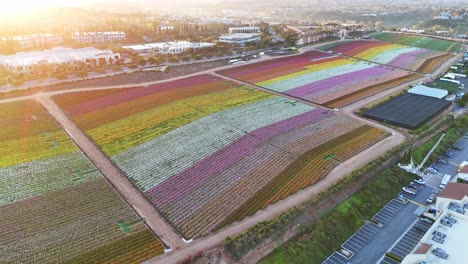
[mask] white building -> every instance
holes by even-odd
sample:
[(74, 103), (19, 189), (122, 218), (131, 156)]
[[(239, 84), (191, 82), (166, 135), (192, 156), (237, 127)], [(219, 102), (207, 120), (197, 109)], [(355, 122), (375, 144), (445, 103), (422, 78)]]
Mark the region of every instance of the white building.
[(426, 96), (432, 97), (440, 99), (444, 98), (448, 95), (448, 91), (446, 90), (428, 87), (427, 87), (423, 85), (417, 85), (412, 88), (408, 90), (408, 93), (416, 94)]
[(63, 36), (51, 34), (35, 34), (31, 35), (27, 35), (10, 37), (3, 37), (2, 39), (3, 41), (12, 40), (18, 43), (19, 47), (22, 49), (28, 49), (37, 47), (50, 46), (57, 46), (63, 44), (64, 40)]
[(159, 29), (163, 31), (172, 31), (174, 30), (174, 26), (160, 26)]
[(0, 56), (0, 65), (4, 66), (7, 70), (9, 72), (17, 74), (21, 74), (25, 73), (34, 74), (37, 68), (44, 65), (49, 65), (56, 66), (66, 64), (73, 68), (78, 69), (80, 64), (84, 63), (92, 67), (110, 64), (115, 64), (120, 58), (120, 53), (114, 53), (109, 50), (101, 50), (91, 47), (76, 49), (58, 47), (47, 50), (32, 52), (20, 52), (15, 55)]
[(236, 34), (223, 35), (219, 37), (219, 41), (224, 43), (239, 44), (243, 45), (243, 44), (251, 42), (255, 42), (260, 41), (261, 37), (257, 34), (241, 33), (234, 33)]
[(230, 27), (229, 30), (229, 34), (245, 33), (252, 34), (259, 34), (261, 33), (261, 29), (258, 27)]
[(175, 42), (168, 42), (152, 43), (139, 45), (125, 46), (122, 48), (131, 49), (143, 53), (147, 53), (170, 54), (178, 54), (189, 50), (190, 49), (194, 49), (194, 50), (206, 48), (216, 45), (213, 43), (202, 42), (198, 43), (185, 41), (177, 41)]
[[(421, 239), (411, 253), (403, 259), (401, 263), (406, 264), (433, 263), (466, 263), (467, 258), (466, 253), (468, 241), (468, 184), (454, 183), (448, 183), (446, 187), (438, 194), (435, 207), (433, 207), (434, 213), (425, 212), (424, 216), (431, 218), (436, 221), (434, 223)], [(443, 234), (443, 244), (433, 240), (434, 234)], [(434, 250), (448, 254), (446, 259), (436, 256)], [(447, 217), (454, 220), (455, 223), (447, 224)]]
[(75, 42), (82, 43), (89, 43), (110, 42), (126, 41), (126, 36), (125, 32), (119, 32), (116, 31), (112, 32), (76, 32), (72, 34), (72, 38)]

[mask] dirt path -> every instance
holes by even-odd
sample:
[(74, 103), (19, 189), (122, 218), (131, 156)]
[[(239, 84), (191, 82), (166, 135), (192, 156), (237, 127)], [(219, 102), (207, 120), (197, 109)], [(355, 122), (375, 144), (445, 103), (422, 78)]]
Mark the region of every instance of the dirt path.
[[(146, 262), (149, 263), (176, 263), (184, 260), (188, 257), (224, 244), (222, 243), (227, 236), (234, 236), (246, 231), (250, 227), (261, 221), (272, 219), (291, 208), (309, 201), (317, 194), (325, 190), (356, 169), (368, 163), (397, 145), (405, 141), (406, 137), (402, 133), (372, 121), (355, 116), (354, 111), (376, 101), (405, 88), (409, 85), (422, 81), (431, 77), (425, 76), (420, 79), (379, 93), (366, 98), (340, 109), (337, 113), (345, 115), (370, 125), (392, 133), (392, 136), (386, 138), (335, 167), (323, 180), (276, 203), (239, 222), (237, 222), (203, 238), (194, 240), (191, 244), (184, 244), (177, 232), (160, 215), (141, 193), (100, 150), (65, 114), (49, 97), (55, 95), (83, 91), (133, 87), (137, 85), (128, 85), (105, 87), (91, 87), (58, 91), (48, 92), (41, 94), (1, 100), (0, 103), (5, 103), (38, 98), (56, 120), (91, 160), (103, 173), (121, 194), (147, 223), (150, 227), (163, 241), (174, 249), (172, 253), (167, 253)], [(138, 86), (160, 83), (202, 74), (213, 74), (218, 76), (215, 71), (239, 66), (237, 65), (230, 65), (224, 67), (183, 76), (177, 78), (141, 84)], [(447, 69), (459, 56), (457, 56), (443, 65), (434, 75), (439, 74)], [(293, 97), (288, 98), (318, 107), (324, 107)], [(250, 84), (245, 84), (270, 93), (279, 94), (267, 89), (257, 87)], [(313, 50), (316, 46), (311, 46), (301, 49), (301, 53)], [(254, 63), (274, 59), (266, 57), (248, 63)], [(231, 79), (222, 75), (221, 78)], [(289, 97), (282, 94), (283, 97)]]
[(171, 225), (167, 223), (155, 209), (146, 199), (141, 193), (88, 137), (84, 133), (76, 124), (72, 122), (64, 112), (49, 98), (45, 96), (42, 96), (37, 99), (47, 110), (50, 114), (85, 154), (96, 166), (121, 195), (145, 221), (151, 229), (165, 244), (174, 249), (187, 245), (182, 241), (182, 237), (175, 231)]

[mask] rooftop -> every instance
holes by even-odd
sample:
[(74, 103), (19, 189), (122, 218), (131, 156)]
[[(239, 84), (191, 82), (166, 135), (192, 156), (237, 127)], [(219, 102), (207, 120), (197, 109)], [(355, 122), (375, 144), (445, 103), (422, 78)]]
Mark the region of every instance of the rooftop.
[(410, 93), (417, 94), (427, 96), (438, 98), (443, 98), (448, 95), (448, 91), (440, 89), (427, 87), (422, 85), (417, 85), (407, 91)]
[(465, 165), (465, 167), (464, 165), (460, 171), (460, 173), (468, 173), (468, 165)]
[(21, 66), (36, 64), (41, 62), (48, 63), (56, 63), (54, 64), (64, 63), (76, 60), (82, 58), (90, 58), (106, 54), (113, 54), (113, 52), (109, 50), (102, 50), (91, 47), (77, 49), (58, 47), (50, 49), (41, 51), (27, 52), (19, 52), (14, 55), (6, 55), (4, 56), (0, 55), (0, 65)]
[[(427, 263), (466, 263), (466, 245), (468, 241), (467, 233), (468, 235), (468, 219), (464, 216), (458, 214), (448, 210), (450, 212), (440, 217), (428, 231), (421, 240), (421, 242), (415, 251), (404, 259), (402, 263), (407, 264), (418, 264), (424, 261)], [(436, 231), (446, 235), (442, 244), (432, 240), (434, 231)], [(433, 254), (432, 250), (439, 248), (448, 253), (448, 258), (446, 259), (441, 258)], [(453, 223), (451, 227), (441, 224), (440, 221), (448, 215), (458, 222)]]
[(414, 253), (415, 254), (424, 254), (428, 253), (432, 246), (432, 244), (422, 243), (421, 244), (416, 250)]
[(456, 200), (463, 200), (464, 197), (468, 195), (468, 184), (454, 183), (448, 183), (446, 187), (438, 194), (438, 197), (446, 198)]

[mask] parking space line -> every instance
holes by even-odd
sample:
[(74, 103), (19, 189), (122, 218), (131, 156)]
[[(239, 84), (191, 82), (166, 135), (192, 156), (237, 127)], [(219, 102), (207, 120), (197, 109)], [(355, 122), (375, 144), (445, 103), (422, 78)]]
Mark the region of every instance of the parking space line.
[(333, 261), (335, 263), (346, 263), (344, 262), (340, 259), (339, 260), (338, 256), (342, 257), (337, 253), (335, 253), (331, 256), (334, 258)]
[(396, 245), (395, 245), (394, 249), (397, 249), (401, 251), (402, 252), (407, 252), (408, 250), (408, 248), (403, 245), (399, 244), (398, 244)]
[(343, 245), (344, 247), (348, 249), (348, 248), (352, 250), (354, 252), (358, 252), (362, 247), (359, 246), (350, 241), (347, 242), (347, 243)]
[(395, 215), (390, 212), (386, 211), (384, 211), (379, 212), (385, 216), (389, 217), (393, 217)]
[(400, 206), (390, 204), (388, 205), (384, 208), (389, 209), (398, 210), (402, 207)]
[(385, 218), (389, 218), (390, 216), (389, 215), (384, 213), (385, 212), (379, 212), (378, 216), (379, 215), (381, 217)]
[(365, 231), (366, 230), (360, 230), (360, 234), (365, 237), (369, 239), (373, 237), (373, 234), (370, 233)]
[(415, 236), (416, 235), (407, 234), (407, 239), (415, 241), (419, 241), (421, 237)]
[(409, 247), (413, 247), (414, 245), (414, 243), (410, 241), (404, 240), (404, 241), (402, 240), (398, 243), (402, 245), (402, 246)]
[(376, 231), (375, 230), (370, 228), (366, 226), (363, 226), (365, 227), (360, 230), (365, 230), (367, 232), (372, 233), (370, 234), (375, 235)]
[(367, 242), (367, 241), (362, 238), (357, 236), (353, 236), (353, 239), (357, 241), (355, 242), (362, 244), (363, 247)]
[(392, 220), (391, 219), (391, 217), (390, 216), (386, 216), (382, 214), (380, 215), (379, 216), (379, 217), (386, 221)]
[(384, 212), (394, 214), (395, 214), (400, 210), (398, 209), (392, 208), (388, 207), (390, 208), (384, 208), (386, 209), (382, 211)]
[[(368, 222), (367, 221), (366, 226), (369, 228), (375, 230), (375, 232), (378, 232), (379, 230), (378, 226), (374, 223), (372, 222)], [(370, 223), (371, 223), (373, 224), (371, 225)]]

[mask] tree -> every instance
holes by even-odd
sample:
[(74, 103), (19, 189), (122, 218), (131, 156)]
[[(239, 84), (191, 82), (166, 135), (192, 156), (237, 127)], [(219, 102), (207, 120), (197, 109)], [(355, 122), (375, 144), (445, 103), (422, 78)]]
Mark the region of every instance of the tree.
[(293, 30), (289, 29), (282, 33), (282, 35), (284, 39), (286, 44), (290, 46), (293, 45), (295, 45), (296, 42), (299, 37), (297, 33)]
[(376, 21), (374, 24), (374, 28), (377, 30), (383, 30), (384, 26), (383, 28), (383, 24), (382, 21)]
[(58, 80), (64, 80), (68, 79), (68, 77), (67, 73), (63, 72), (59, 72), (61, 73), (57, 73), (53, 76)]
[(201, 60), (203, 58), (201, 54), (195, 54), (194, 58), (196, 59), (194, 60)]
[(81, 71), (80, 71), (76, 73), (76, 76), (80, 78), (83, 78), (88, 77), (88, 72), (85, 70)]
[(182, 60), (186, 62), (190, 61), (190, 59), (191, 59), (189, 55), (186, 55), (182, 57)]
[(149, 63), (152, 64), (156, 64), (158, 60), (156, 59), (158, 58), (152, 57), (151, 56), (148, 60)]
[(468, 93), (466, 94), (464, 94), (461, 98), (458, 103), (462, 106), (467, 106), (468, 104)]
[(137, 64), (143, 66), (147, 64), (147, 63), (146, 59), (145, 59), (141, 57), (137, 59), (136, 62)]

